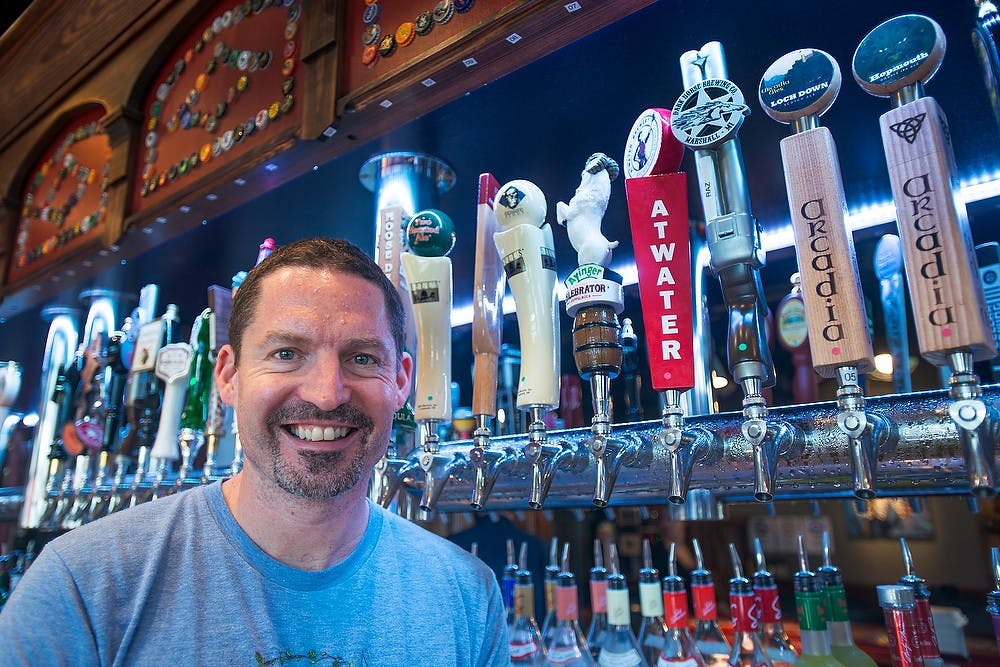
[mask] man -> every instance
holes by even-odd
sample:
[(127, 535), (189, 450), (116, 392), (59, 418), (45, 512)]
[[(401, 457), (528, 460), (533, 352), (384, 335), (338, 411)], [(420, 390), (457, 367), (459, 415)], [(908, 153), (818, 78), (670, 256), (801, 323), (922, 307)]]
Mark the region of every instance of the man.
[(0, 663), (41, 665), (321, 665), (326, 666), (507, 665), (507, 640), (501, 598), (492, 572), (462, 550), (366, 501), (370, 468), (386, 451), (393, 414), (408, 397), (412, 359), (403, 349), (404, 317), (400, 296), (370, 258), (345, 241), (313, 239), (284, 246), (251, 272), (233, 300), (228, 344), (220, 350), (214, 376), (222, 398), (236, 410), (245, 457), (243, 472), (229, 480), (168, 497), (79, 528), (47, 545), (0, 615)]

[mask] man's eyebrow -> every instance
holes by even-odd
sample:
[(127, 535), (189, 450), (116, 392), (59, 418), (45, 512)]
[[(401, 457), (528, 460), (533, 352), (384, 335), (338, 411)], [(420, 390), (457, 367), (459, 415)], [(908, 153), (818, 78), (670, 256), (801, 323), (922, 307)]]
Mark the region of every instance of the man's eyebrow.
[(309, 342), (309, 338), (301, 334), (289, 331), (271, 331), (266, 334), (263, 339), (264, 346), (268, 347), (276, 345), (292, 345), (301, 346)]

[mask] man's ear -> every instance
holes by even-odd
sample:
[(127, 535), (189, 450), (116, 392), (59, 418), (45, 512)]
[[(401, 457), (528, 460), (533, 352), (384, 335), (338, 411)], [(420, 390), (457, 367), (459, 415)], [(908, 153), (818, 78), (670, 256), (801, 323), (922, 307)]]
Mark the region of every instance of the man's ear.
[(413, 364), (412, 356), (407, 352), (403, 351), (401, 355), (399, 367), (397, 374), (397, 403), (396, 408), (397, 410), (403, 407), (409, 397)]
[(214, 370), (214, 378), (220, 397), (225, 404), (235, 408), (237, 381), (237, 374), (235, 352), (231, 345), (226, 344), (219, 350)]

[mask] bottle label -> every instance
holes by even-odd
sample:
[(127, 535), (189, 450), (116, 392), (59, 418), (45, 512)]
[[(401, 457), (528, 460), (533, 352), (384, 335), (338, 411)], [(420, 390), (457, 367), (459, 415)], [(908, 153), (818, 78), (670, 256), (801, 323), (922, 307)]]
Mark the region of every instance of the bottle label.
[(693, 658), (668, 658), (661, 655), (657, 662), (656, 667), (699, 667), (699, 663)]
[(150, 371), (154, 370), (158, 351), (160, 349), (165, 325), (162, 319), (158, 319), (142, 326), (136, 340), (130, 372), (134, 373)]
[(607, 592), (607, 605), (608, 623), (611, 625), (630, 625), (631, 621), (630, 611), (629, 594), (627, 589), (613, 590), (608, 589)]
[(544, 583), (544, 588), (546, 607), (547, 612), (550, 613), (556, 609), (556, 584), (554, 580), (546, 580)]
[(827, 627), (825, 617), (824, 604), (826, 597), (824, 592), (796, 592), (795, 596), (796, 602), (797, 617), (802, 631), (825, 631)]
[(577, 593), (577, 587), (575, 586), (557, 586), (556, 588), (557, 619), (561, 621), (564, 620), (578, 620)]
[(657, 582), (640, 582), (639, 587), (641, 614), (644, 617), (649, 618), (662, 617), (664, 614), (664, 603), (661, 585)]
[(759, 625), (761, 616), (759, 605), (759, 601), (755, 595), (730, 594), (730, 610), (735, 632), (755, 632), (759, 629)]
[(509, 644), (509, 648), (510, 656), (512, 660), (527, 658), (537, 655), (539, 652), (539, 646), (533, 639), (526, 642), (517, 642), (511, 641)]
[(519, 617), (534, 617), (534, 593), (532, 585), (515, 585), (514, 604), (515, 615)]
[(592, 611), (594, 613), (607, 613), (607, 580), (590, 580), (590, 588)]
[(828, 597), (827, 614), (827, 620), (837, 622), (845, 622), (849, 621), (848, 608), (844, 586), (829, 586), (825, 588)]
[(915, 612), (911, 610), (895, 609), (884, 609), (884, 612), (892, 667), (916, 667), (923, 664), (923, 660), (920, 654), (919, 640), (917, 636)]
[(717, 620), (717, 607), (714, 588), (713, 584), (692, 584), (691, 588), (694, 606), (695, 617), (699, 620)]
[(581, 658), (582, 654), (578, 646), (575, 645), (563, 647), (550, 647), (548, 651), (548, 665), (557, 665), (568, 664)]
[(664, 608), (664, 618), (669, 628), (683, 628), (687, 626), (688, 622), (688, 604), (686, 592), (681, 591), (677, 592), (664, 592), (662, 596), (662, 600)]
[(607, 649), (602, 649), (599, 655), (597, 662), (599, 667), (635, 667), (642, 664), (642, 659), (639, 653), (634, 648), (622, 653), (614, 652)]
[(764, 623), (774, 623), (782, 621), (782, 616), (777, 586), (768, 586), (766, 587), (754, 587), (754, 593), (758, 600), (758, 604), (761, 614), (761, 621)]
[(915, 612), (917, 628), (917, 633), (920, 645), (920, 650), (923, 658), (928, 659), (941, 660), (935, 628), (933, 624), (932, 613), (930, 609), (929, 598), (925, 597), (921, 597), (916, 600), (916, 605)]

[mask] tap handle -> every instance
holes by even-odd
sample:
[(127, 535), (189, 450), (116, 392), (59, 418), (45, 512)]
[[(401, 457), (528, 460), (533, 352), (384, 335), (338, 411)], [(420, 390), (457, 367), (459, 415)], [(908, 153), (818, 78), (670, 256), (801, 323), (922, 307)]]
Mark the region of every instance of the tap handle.
[(637, 272), (652, 387), (657, 391), (675, 390), (686, 391), (695, 385), (691, 254), (686, 174), (678, 171), (684, 149), (671, 128), (672, 112), (662, 109), (648, 109), (637, 118), (628, 137), (624, 162), (626, 196)]
[(499, 183), (491, 173), (482, 173), (479, 178), (472, 332), (472, 344), (475, 361), (473, 383), (472, 410), (474, 415), (495, 415), (498, 380), (498, 362), (501, 350), (502, 304), (505, 285), (505, 276), (493, 237), (498, 228), (493, 207), (493, 202), (499, 189)]
[(949, 351), (969, 350), (977, 362), (997, 356), (981, 287), (965, 203), (951, 190), (957, 176), (947, 121), (939, 105), (930, 97), (920, 97), (920, 87), (936, 73), (945, 52), (945, 37), (940, 25), (926, 16), (904, 14), (878, 25), (863, 39), (854, 56), (854, 74), (860, 85), (872, 95), (892, 95), (899, 106), (880, 116), (880, 126), (899, 227), (919, 346), (922, 356), (934, 365), (946, 366)]
[[(874, 369), (874, 358), (852, 236), (845, 224), (847, 206), (837, 152), (831, 133), (827, 128), (815, 126), (782, 139), (780, 145), (797, 258), (802, 284), (802, 297), (814, 369), (823, 377), (833, 377), (837, 367), (853, 366), (866, 373)], [(766, 71), (760, 83), (759, 98), (765, 112), (781, 122), (796, 123), (796, 128), (805, 127), (804, 121), (817, 118), (833, 104), (841, 84), (840, 67), (830, 55), (814, 49), (803, 49), (783, 56)]]

